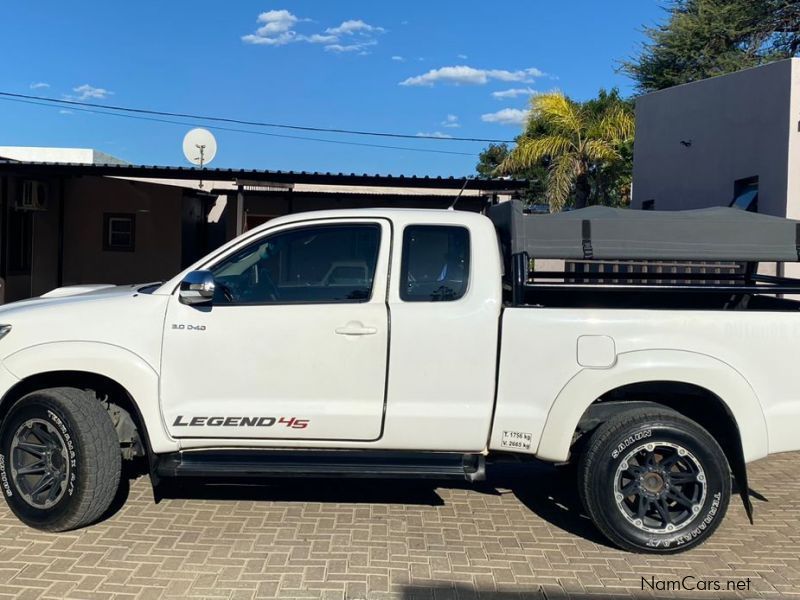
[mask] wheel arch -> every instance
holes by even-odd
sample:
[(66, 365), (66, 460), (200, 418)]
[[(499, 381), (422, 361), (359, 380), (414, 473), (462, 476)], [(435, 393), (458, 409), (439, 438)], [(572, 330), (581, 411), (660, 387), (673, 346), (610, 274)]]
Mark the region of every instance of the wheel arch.
[(153, 455), (146, 423), (138, 406), (132, 395), (124, 386), (107, 376), (89, 371), (47, 371), (34, 374), (20, 380), (7, 391), (0, 399), (0, 423), (4, 420), (13, 403), (30, 393), (48, 388), (69, 387), (84, 390), (92, 390), (97, 394), (99, 399), (105, 398), (124, 409), (129, 413), (140, 435), (148, 456)]
[[(536, 455), (546, 460), (562, 462), (568, 459), (575, 432), (591, 407), (611, 400), (620, 401), (634, 400), (654, 402), (668, 406), (695, 420), (708, 429), (714, 429), (714, 417), (725, 418), (731, 435), (734, 430), (739, 440), (743, 462), (749, 462), (768, 455), (768, 435), (763, 409), (753, 389), (744, 377), (730, 365), (706, 355), (687, 351), (655, 350), (619, 354), (616, 365), (610, 369), (585, 369), (572, 378), (562, 389), (553, 403), (545, 424)], [(674, 394), (682, 400), (674, 403), (668, 399), (669, 394)], [(714, 415), (705, 414), (710, 407)], [(692, 397), (695, 402), (685, 401)]]
[(147, 446), (148, 453), (160, 453), (178, 450), (178, 444), (168, 436), (161, 417), (159, 402), (159, 380), (157, 372), (141, 357), (119, 346), (90, 342), (54, 342), (30, 347), (16, 352), (3, 360), (3, 366), (18, 380), (0, 397), (0, 420), (12, 401), (37, 388), (64, 386), (95, 390), (98, 385), (101, 391), (115, 393), (136, 422)]

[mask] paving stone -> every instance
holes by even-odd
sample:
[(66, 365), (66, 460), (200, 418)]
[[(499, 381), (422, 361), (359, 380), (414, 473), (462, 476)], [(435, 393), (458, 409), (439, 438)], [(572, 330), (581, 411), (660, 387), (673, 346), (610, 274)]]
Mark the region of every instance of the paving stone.
[[(155, 505), (148, 478), (132, 480), (128, 499), (118, 512), (90, 528), (63, 534), (45, 534), (25, 527), (0, 503), (0, 600), (63, 598), (73, 600), (122, 599), (149, 600), (193, 598), (235, 600), (263, 598), (359, 600), (451, 600), (567, 598), (701, 598), (800, 598), (800, 480), (794, 476), (800, 453), (786, 453), (750, 465), (751, 487), (770, 501), (755, 501), (756, 525), (750, 526), (737, 497), (717, 534), (703, 547), (667, 558), (632, 554), (613, 549), (579, 512), (575, 495), (559, 470), (544, 466), (504, 468), (481, 485), (410, 482), (290, 480), (243, 486), (182, 482)], [(642, 589), (642, 578), (679, 579), (688, 575), (696, 579), (751, 580), (750, 590), (730, 592), (664, 592)]]

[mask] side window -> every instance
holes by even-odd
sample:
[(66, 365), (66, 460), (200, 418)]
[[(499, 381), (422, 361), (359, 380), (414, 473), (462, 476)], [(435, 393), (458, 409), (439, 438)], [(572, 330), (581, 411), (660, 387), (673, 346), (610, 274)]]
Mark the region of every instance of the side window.
[(310, 226), (282, 232), (263, 238), (224, 260), (211, 269), (216, 283), (215, 304), (268, 304), (362, 302), (370, 300), (380, 241), (380, 226), (372, 224)]
[(410, 226), (404, 229), (400, 296), (402, 300), (410, 302), (453, 301), (462, 298), (468, 289), (470, 258), (470, 243), (468, 230), (462, 227), (450, 226)]

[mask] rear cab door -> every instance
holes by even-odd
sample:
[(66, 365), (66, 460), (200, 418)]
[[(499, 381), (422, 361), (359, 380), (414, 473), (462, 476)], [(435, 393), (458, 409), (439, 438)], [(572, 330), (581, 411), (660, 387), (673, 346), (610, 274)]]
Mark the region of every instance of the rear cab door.
[(395, 247), (392, 257), (389, 303), (391, 318), (390, 364), (384, 445), (394, 449), (477, 452), (486, 449), (494, 406), (501, 293), (501, 263), (495, 230), (488, 219), (478, 214), (445, 210), (399, 212), (394, 215)]

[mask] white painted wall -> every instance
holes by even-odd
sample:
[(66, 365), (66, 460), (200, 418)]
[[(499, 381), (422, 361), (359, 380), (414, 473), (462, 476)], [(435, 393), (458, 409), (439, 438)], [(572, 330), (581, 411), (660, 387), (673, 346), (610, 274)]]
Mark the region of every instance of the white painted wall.
[(0, 146), (0, 157), (21, 161), (36, 162), (52, 162), (86, 164), (127, 164), (125, 161), (105, 153), (93, 149), (81, 148), (30, 147), (14, 146)]

